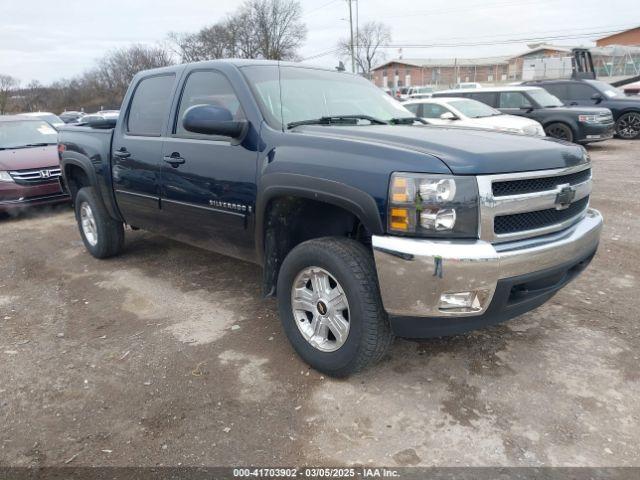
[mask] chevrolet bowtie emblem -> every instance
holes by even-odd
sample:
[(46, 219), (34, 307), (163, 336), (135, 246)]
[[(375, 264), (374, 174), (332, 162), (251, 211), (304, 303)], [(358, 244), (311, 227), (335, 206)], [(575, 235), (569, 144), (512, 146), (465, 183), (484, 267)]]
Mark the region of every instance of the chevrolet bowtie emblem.
[(555, 208), (558, 210), (562, 210), (568, 208), (574, 200), (576, 193), (576, 189), (568, 184), (563, 185), (558, 185), (559, 191), (556, 197), (555, 202)]

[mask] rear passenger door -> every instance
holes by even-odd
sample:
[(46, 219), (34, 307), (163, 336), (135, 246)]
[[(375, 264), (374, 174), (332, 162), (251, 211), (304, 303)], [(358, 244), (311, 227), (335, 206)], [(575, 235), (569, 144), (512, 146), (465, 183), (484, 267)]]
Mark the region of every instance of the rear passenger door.
[(253, 259), (253, 240), (248, 223), (255, 205), (256, 193), (257, 151), (232, 138), (187, 132), (183, 126), (184, 113), (191, 107), (197, 105), (213, 105), (226, 108), (237, 121), (246, 120), (245, 112), (233, 87), (224, 73), (214, 69), (195, 69), (187, 73), (168, 135), (163, 145), (161, 210), (163, 232), (175, 238), (211, 250), (239, 258)]
[(160, 187), (160, 169), (162, 162), (162, 150), (163, 134), (166, 128), (176, 77), (174, 73), (167, 73), (143, 78), (138, 81), (123, 119), (114, 133), (112, 148), (112, 175), (116, 200), (120, 211), (128, 224), (150, 230), (156, 230), (158, 226)]

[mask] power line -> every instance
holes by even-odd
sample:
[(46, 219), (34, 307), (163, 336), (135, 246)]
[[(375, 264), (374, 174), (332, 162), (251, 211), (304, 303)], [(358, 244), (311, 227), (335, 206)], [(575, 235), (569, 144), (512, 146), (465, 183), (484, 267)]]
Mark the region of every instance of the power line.
[[(492, 39), (481, 42), (467, 42), (437, 43), (440, 42), (447, 42), (461, 37), (442, 39), (434, 43), (424, 44), (396, 43), (378, 47), (382, 48), (451, 48), (477, 46), (504, 45), (519, 43), (524, 43), (542, 41), (563, 40), (576, 39), (590, 37), (597, 35), (607, 35), (620, 32), (625, 30), (619, 28), (612, 30), (593, 31), (582, 33), (568, 33), (563, 35), (541, 36), (506, 39)], [(302, 60), (310, 60), (337, 53), (340, 49), (330, 49), (325, 51), (317, 52)], [(587, 27), (576, 29), (577, 30), (586, 30)], [(608, 28), (607, 27), (589, 27), (587, 28)]]
[(443, 48), (476, 46), (499, 45), (544, 41), (574, 39), (590, 37), (597, 35), (607, 35), (620, 32), (620, 29), (585, 33), (579, 34), (570, 34), (564, 35), (546, 36), (519, 38), (501, 40), (497, 39), (480, 42), (446, 43), (412, 44), (391, 44), (381, 48), (430, 48), (439, 47)]
[(309, 15), (335, 3), (340, 0), (331, 0), (320, 6), (306, 12), (301, 15), (304, 17)]
[(430, 10), (422, 11), (416, 11), (409, 14), (393, 15), (385, 15), (385, 18), (401, 18), (419, 16), (428, 16), (459, 12), (467, 12), (471, 9), (476, 8), (486, 9), (507, 7), (512, 6), (520, 6), (530, 4), (550, 3), (553, 0), (532, 0), (527, 2), (525, 1), (510, 1), (504, 2), (506, 1), (491, 3), (479, 3), (463, 7), (459, 7), (450, 9)]

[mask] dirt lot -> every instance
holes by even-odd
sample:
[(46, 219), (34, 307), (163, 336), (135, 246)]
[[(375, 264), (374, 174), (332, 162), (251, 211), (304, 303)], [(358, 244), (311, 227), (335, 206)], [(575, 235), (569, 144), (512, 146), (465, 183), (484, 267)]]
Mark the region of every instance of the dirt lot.
[(558, 465), (621, 466), (640, 465), (640, 315), (635, 301), (640, 289), (640, 142), (611, 141), (590, 148), (596, 177), (592, 204), (604, 213), (606, 224), (600, 250), (588, 271), (542, 308), (505, 324), (463, 336), (420, 342), (397, 340), (387, 359), (379, 366), (346, 381), (330, 380), (311, 370), (296, 357), (280, 329), (274, 302), (261, 300), (258, 267), (196, 249), (148, 233), (127, 231), (126, 254), (110, 261), (96, 261), (84, 251), (69, 207), (0, 220), (0, 465), (257, 465), (339, 465), (343, 464), (410, 465)]

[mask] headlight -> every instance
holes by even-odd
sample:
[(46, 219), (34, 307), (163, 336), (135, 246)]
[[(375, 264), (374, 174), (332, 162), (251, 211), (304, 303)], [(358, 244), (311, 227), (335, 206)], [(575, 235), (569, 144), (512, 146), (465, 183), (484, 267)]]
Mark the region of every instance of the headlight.
[(578, 118), (579, 122), (586, 123), (599, 123), (599, 116), (597, 115), (579, 115)]
[(545, 136), (545, 133), (543, 128), (539, 125), (527, 125), (529, 126), (525, 126), (522, 130), (524, 134), (532, 136)]
[(458, 176), (403, 173), (394, 173), (391, 178), (389, 191), (388, 214), (388, 229), (390, 233), (424, 237), (441, 236), (461, 238), (476, 238), (478, 230), (478, 195), (476, 178), (472, 176)]
[(10, 174), (6, 171), (0, 171), (0, 182), (14, 182), (14, 181)]

